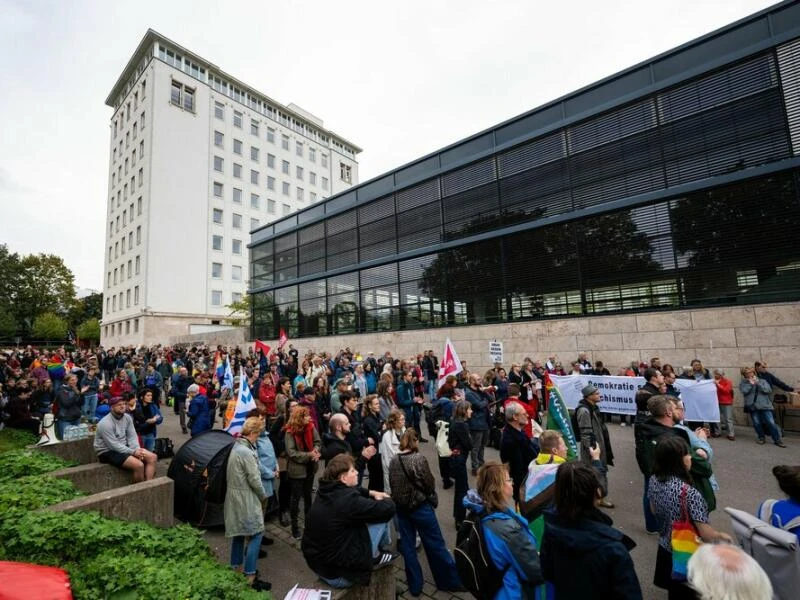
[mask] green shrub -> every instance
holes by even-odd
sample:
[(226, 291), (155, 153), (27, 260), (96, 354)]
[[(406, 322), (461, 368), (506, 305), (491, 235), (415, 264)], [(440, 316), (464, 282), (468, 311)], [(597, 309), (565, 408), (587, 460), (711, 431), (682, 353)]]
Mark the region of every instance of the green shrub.
[(46, 473), (62, 468), (76, 465), (52, 455), (33, 449), (18, 449), (0, 453), (0, 483), (15, 480), (27, 475), (38, 475)]
[(29, 432), (22, 430), (10, 428), (5, 428), (0, 431), (0, 454), (12, 450), (24, 448), (37, 442), (38, 438)]
[(10, 511), (20, 510), (25, 512), (37, 510), (44, 507), (66, 501), (82, 495), (80, 491), (74, 488), (72, 482), (68, 480), (55, 478), (44, 475), (30, 475), (19, 479), (0, 483), (0, 506), (4, 507), (0, 515), (0, 521), (7, 520)]

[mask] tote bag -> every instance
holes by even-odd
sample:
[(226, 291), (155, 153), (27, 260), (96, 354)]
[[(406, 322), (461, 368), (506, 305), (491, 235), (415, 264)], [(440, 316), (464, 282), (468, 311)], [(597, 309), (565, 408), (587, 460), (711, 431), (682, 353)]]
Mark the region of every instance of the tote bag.
[(681, 515), (679, 520), (673, 522), (671, 538), (672, 556), (672, 577), (673, 581), (685, 582), (687, 578), (688, 564), (690, 558), (697, 550), (700, 544), (694, 525), (688, 516), (687, 501), (688, 484), (683, 484), (681, 491)]

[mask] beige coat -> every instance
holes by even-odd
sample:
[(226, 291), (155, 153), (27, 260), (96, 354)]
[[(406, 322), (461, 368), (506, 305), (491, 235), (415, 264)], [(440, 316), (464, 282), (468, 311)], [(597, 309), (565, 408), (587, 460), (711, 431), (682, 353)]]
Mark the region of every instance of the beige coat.
[(224, 511), (225, 533), (226, 537), (251, 536), (263, 532), (264, 524), (261, 500), (266, 497), (261, 481), (256, 448), (246, 438), (239, 438), (235, 442), (230, 454), (227, 466), (227, 489), (224, 504)]
[[(310, 452), (299, 450), (293, 436), (290, 432), (285, 432), (285, 445), (287, 458), (288, 472), (289, 479), (303, 479), (310, 474), (316, 473), (319, 465), (319, 461), (312, 461)], [(313, 446), (317, 451), (321, 451), (321, 439), (315, 427), (313, 430)]]

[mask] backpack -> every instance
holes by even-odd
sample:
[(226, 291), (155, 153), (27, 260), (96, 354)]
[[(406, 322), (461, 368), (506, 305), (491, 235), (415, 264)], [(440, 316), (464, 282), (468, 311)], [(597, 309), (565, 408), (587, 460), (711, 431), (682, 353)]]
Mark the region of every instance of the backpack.
[(440, 402), (439, 404), (425, 406), (426, 410), (425, 414), (429, 432), (429, 435), (435, 437), (438, 432), (436, 422), (442, 420), (443, 416), (443, 408)]
[(744, 551), (753, 557), (766, 573), (772, 583), (774, 596), (778, 600), (789, 600), (797, 597), (797, 591), (800, 587), (800, 542), (795, 534), (773, 526), (746, 512), (728, 507), (725, 511), (731, 518), (734, 535)]
[(480, 600), (493, 598), (502, 586), (506, 570), (501, 570), (496, 567), (489, 554), (484, 537), (483, 524), (480, 515), (471, 511), (461, 525), (457, 534), (456, 545), (453, 552), (458, 574), (462, 582), (472, 595)]
[(174, 446), (173, 441), (169, 438), (156, 438), (154, 445), (154, 452), (159, 459), (174, 458)]

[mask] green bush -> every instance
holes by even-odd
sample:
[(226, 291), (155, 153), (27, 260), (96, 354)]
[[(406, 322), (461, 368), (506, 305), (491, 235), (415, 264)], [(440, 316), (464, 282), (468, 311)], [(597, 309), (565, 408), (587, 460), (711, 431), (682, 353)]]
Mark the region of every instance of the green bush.
[(83, 495), (79, 490), (75, 489), (71, 481), (64, 479), (59, 479), (43, 475), (31, 475), (22, 478), (0, 483), (0, 506), (3, 510), (0, 514), (0, 522), (7, 520), (12, 511), (33, 511)]
[(0, 483), (16, 480), (27, 475), (39, 475), (63, 468), (76, 465), (52, 455), (33, 449), (17, 449), (0, 454)]
[(37, 442), (38, 438), (28, 431), (10, 428), (5, 428), (0, 431), (0, 454), (11, 450), (24, 448)]

